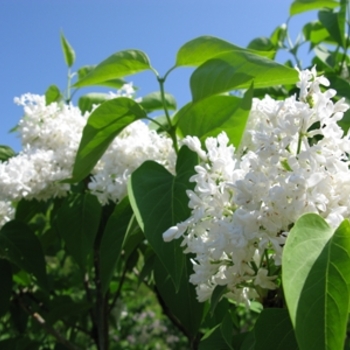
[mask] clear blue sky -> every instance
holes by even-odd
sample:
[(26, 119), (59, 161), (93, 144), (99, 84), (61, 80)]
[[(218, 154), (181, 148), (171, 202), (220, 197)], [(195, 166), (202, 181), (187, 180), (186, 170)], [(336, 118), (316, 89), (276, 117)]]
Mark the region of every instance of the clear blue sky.
[[(9, 134), (8, 130), (15, 126), (22, 115), (22, 109), (13, 103), (13, 98), (27, 92), (43, 94), (49, 85), (56, 84), (63, 90), (66, 85), (66, 70), (60, 46), (59, 35), (61, 29), (75, 50), (77, 58), (73, 70), (87, 64), (99, 63), (113, 53), (121, 50), (134, 48), (144, 51), (150, 58), (152, 65), (163, 75), (174, 63), (177, 50), (186, 42), (201, 35), (211, 35), (219, 37), (240, 46), (245, 46), (254, 38), (260, 36), (269, 36), (276, 27), (286, 21), (291, 1), (287, 0), (94, 0), (0, 0), (0, 100), (2, 108), (1, 113), (0, 144), (9, 145), (19, 152), (21, 146), (15, 134)], [(180, 107), (190, 100), (189, 79), (192, 69), (180, 69), (172, 72), (166, 84), (166, 90), (174, 95)], [(139, 87), (138, 97), (158, 89), (154, 76), (148, 72), (126, 78)], [(315, 11), (292, 18), (291, 22), (292, 34), (294, 38), (306, 22), (317, 18)], [(280, 56), (282, 62), (288, 56)]]

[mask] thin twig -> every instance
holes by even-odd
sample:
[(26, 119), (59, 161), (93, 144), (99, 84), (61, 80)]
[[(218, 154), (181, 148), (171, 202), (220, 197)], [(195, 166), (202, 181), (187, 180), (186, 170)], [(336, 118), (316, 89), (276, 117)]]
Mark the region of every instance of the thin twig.
[(78, 347), (73, 344), (65, 338), (56, 330), (46, 322), (44, 318), (38, 313), (36, 312), (32, 313), (28, 306), (24, 303), (21, 297), (20, 296), (17, 300), (24, 311), (30, 315), (45, 331), (53, 336), (60, 343), (66, 347), (70, 350), (80, 350), (82, 349)]

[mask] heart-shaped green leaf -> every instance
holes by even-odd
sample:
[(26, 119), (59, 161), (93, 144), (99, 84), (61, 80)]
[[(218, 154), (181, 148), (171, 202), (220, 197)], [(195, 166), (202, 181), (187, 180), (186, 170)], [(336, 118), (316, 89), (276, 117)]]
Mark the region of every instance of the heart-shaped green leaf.
[(132, 174), (128, 186), (128, 190), (131, 204), (140, 226), (144, 231), (145, 236), (161, 261), (164, 265), (177, 289), (178, 289), (185, 262), (185, 256), (178, 240), (174, 240), (170, 242), (164, 242), (162, 234), (170, 227), (173, 226), (189, 217), (190, 212), (186, 190), (193, 189), (193, 183), (188, 182), (190, 178), (194, 173), (194, 167), (198, 161), (197, 155), (185, 146), (180, 149), (177, 160), (175, 176), (170, 173), (161, 165), (153, 161), (146, 161)]
[(289, 312), (300, 350), (343, 349), (348, 317), (350, 276), (350, 222), (346, 220), (334, 231), (323, 218), (315, 214), (306, 214), (298, 219), (288, 236), (284, 249), (282, 263), (282, 276), (284, 292)]

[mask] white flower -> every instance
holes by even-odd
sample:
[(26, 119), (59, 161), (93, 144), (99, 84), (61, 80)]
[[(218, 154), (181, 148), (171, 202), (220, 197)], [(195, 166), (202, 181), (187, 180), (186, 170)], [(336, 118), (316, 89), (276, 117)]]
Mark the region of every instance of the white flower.
[(146, 160), (154, 160), (166, 167), (170, 171), (174, 173), (176, 156), (172, 146), (172, 142), (170, 138), (157, 134), (154, 130), (150, 130), (147, 125), (140, 121), (136, 121), (124, 129), (114, 140), (100, 160), (93, 171), (93, 175), (88, 186), (91, 191), (99, 200), (103, 205), (111, 201), (116, 202), (121, 200), (127, 194), (127, 182), (132, 172)]
[[(201, 163), (195, 167), (196, 173), (190, 180), (196, 183), (193, 191), (188, 191), (189, 203), (192, 213), (186, 221), (168, 230), (164, 237), (167, 241), (182, 236), (185, 253), (194, 254), (194, 273), (189, 280), (196, 285), (197, 294), (200, 301), (208, 300), (216, 285), (226, 285), (228, 290), (227, 296), (239, 301), (249, 302), (249, 298), (258, 297), (254, 293), (255, 285), (267, 289), (276, 289), (275, 276), (270, 276), (263, 266), (272, 261), (277, 265), (281, 264), (284, 243), (290, 229), (302, 213), (313, 212), (319, 214), (334, 228), (346, 217), (350, 217), (350, 174), (348, 156), (350, 152), (350, 142), (337, 123), (349, 107), (341, 100), (334, 104), (331, 99), (336, 95), (334, 90), (321, 91), (319, 85), (329, 86), (329, 82), (323, 77), (318, 77), (315, 69), (299, 72), (300, 81), (297, 85), (300, 89), (299, 101), (295, 96), (276, 101), (267, 95), (263, 100), (254, 99), (252, 108), (240, 149), (236, 153), (223, 132), (216, 138), (208, 138), (205, 143), (206, 149), (202, 149), (200, 142), (196, 137), (187, 137), (183, 142), (200, 156)], [(269, 262), (266, 262), (266, 251), (270, 251)]]
[(0, 201), (0, 228), (7, 222), (13, 219), (15, 214), (15, 211), (10, 201)]

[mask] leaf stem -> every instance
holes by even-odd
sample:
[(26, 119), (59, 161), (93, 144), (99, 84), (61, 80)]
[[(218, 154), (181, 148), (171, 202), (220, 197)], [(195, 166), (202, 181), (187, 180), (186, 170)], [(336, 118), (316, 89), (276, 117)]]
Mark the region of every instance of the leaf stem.
[(150, 121), (151, 122), (152, 122), (159, 126), (163, 131), (167, 131), (167, 128), (163, 127), (165, 126), (163, 125), (157, 121), (150, 117), (146, 117), (145, 119)]
[(166, 77), (162, 78), (158, 76), (157, 79), (159, 83), (161, 95), (161, 97), (166, 118), (168, 123), (168, 126), (167, 131), (173, 142), (174, 150), (175, 148), (176, 153), (178, 153), (178, 146), (176, 134), (176, 127), (173, 126), (171, 120), (166, 104), (165, 97), (164, 86), (165, 78)]
[(71, 71), (69, 66), (68, 70), (67, 85), (66, 101), (67, 105), (71, 100), (70, 90), (71, 88)]

